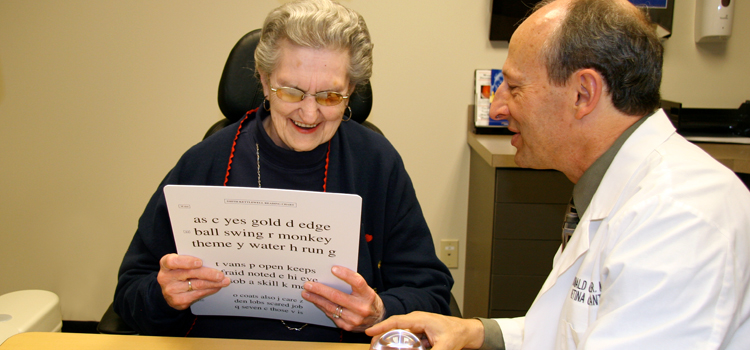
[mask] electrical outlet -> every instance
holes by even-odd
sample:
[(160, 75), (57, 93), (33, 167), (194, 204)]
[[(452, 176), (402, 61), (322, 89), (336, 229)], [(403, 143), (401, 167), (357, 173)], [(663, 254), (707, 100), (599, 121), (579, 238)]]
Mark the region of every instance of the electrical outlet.
[(458, 239), (442, 239), (440, 242), (440, 252), (439, 257), (444, 264), (449, 268), (458, 268)]

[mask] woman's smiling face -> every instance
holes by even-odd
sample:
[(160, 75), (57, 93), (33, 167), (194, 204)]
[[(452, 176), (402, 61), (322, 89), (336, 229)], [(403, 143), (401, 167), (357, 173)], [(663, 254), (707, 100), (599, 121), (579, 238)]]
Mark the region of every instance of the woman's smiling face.
[(340, 104), (332, 106), (324, 106), (317, 103), (314, 96), (306, 95), (300, 102), (288, 102), (280, 99), (271, 88), (289, 87), (298, 89), (308, 94), (327, 91), (335, 92), (349, 96), (354, 89), (350, 85), (348, 74), (349, 60), (349, 52), (342, 50), (318, 49), (299, 46), (284, 40), (279, 45), (280, 55), (277, 66), (269, 75), (261, 74), (264, 94), (269, 100), (271, 117), (264, 120), (264, 126), (267, 132), (276, 145), (299, 152), (309, 151), (330, 140), (337, 130), (342, 120), (343, 114), (349, 102), (345, 98)]

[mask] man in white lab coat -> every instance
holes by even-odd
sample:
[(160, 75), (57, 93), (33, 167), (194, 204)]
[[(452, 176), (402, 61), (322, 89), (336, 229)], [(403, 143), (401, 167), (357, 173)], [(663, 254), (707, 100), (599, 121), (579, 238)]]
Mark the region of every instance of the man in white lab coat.
[(734, 173), (676, 133), (664, 112), (658, 109), (663, 49), (644, 15), (625, 0), (560, 0), (546, 3), (521, 24), (510, 41), (508, 57), (503, 67), (504, 81), (492, 101), (491, 114), (507, 118), (517, 152), (515, 162), (524, 167), (561, 170), (574, 184), (573, 203), (580, 219), (569, 241), (557, 251), (551, 272), (525, 317), (512, 319), (460, 319), (424, 313), (394, 316), (366, 331), (373, 336), (397, 327), (426, 334), (435, 350), (463, 349), (750, 349), (750, 193)]

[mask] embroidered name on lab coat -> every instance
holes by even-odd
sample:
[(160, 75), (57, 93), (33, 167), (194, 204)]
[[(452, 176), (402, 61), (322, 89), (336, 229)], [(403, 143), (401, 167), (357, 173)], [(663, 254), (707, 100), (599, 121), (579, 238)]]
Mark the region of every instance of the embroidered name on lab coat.
[(581, 278), (575, 277), (573, 283), (571, 290), (570, 297), (573, 301), (591, 306), (598, 306), (601, 293), (601, 281), (596, 281), (592, 282)]

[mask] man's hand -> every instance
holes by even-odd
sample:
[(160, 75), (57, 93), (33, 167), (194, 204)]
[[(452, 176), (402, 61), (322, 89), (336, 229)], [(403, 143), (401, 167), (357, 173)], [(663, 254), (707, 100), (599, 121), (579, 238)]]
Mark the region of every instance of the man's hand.
[(406, 315), (393, 316), (384, 321), (373, 326), (365, 331), (366, 335), (373, 336), (373, 344), (383, 334), (393, 329), (404, 329), (418, 335), (423, 334), (427, 336), (433, 350), (445, 350), (478, 349), (484, 343), (484, 328), (480, 320), (474, 319), (464, 319), (423, 312), (413, 312)]

